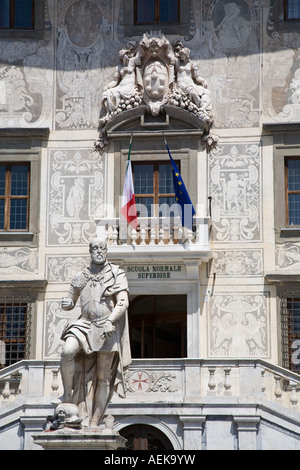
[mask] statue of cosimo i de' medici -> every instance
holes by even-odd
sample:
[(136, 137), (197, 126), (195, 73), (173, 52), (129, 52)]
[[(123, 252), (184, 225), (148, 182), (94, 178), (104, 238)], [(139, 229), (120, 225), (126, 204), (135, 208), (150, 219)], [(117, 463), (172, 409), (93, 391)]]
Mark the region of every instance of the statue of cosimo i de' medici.
[(62, 309), (67, 310), (72, 310), (80, 297), (81, 314), (78, 319), (68, 324), (61, 337), (64, 342), (61, 359), (61, 371), (64, 393), (61, 399), (60, 411), (64, 404), (72, 404), (77, 406), (78, 412), (78, 418), (83, 426), (96, 427), (102, 420), (112, 395), (116, 391), (121, 397), (125, 397), (124, 376), (124, 370), (131, 361), (127, 314), (128, 302), (128, 285), (125, 273), (119, 266), (107, 262), (107, 243), (95, 238), (90, 244), (91, 265), (76, 274), (71, 283), (68, 295), (62, 299)]

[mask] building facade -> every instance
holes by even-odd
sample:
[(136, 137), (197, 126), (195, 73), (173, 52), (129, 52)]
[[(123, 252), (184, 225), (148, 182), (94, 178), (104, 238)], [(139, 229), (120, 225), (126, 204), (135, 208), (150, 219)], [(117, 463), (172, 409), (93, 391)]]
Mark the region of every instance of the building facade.
[[(115, 427), (133, 449), (238, 450), (300, 449), (299, 369), (300, 325), (300, 295), (299, 278), (300, 256), (300, 67), (300, 6), (293, 0), (186, 0), (145, 2), (137, 0), (12, 0), (0, 3), (0, 423), (0, 449), (38, 449), (31, 435), (43, 429), (47, 416), (53, 412), (53, 399), (61, 394), (59, 363), (62, 345), (60, 336), (67, 323), (81, 314), (79, 305), (71, 312), (63, 311), (60, 303), (75, 273), (89, 263), (88, 242), (95, 235), (107, 238), (109, 261), (120, 265), (127, 274), (130, 293), (129, 321), (133, 361), (126, 375), (127, 398), (114, 397), (108, 411), (115, 417)], [(136, 231), (121, 220), (120, 208), (130, 142), (130, 153), (140, 225)], [(192, 228), (184, 227), (176, 207), (168, 148), (177, 165), (195, 209)]]

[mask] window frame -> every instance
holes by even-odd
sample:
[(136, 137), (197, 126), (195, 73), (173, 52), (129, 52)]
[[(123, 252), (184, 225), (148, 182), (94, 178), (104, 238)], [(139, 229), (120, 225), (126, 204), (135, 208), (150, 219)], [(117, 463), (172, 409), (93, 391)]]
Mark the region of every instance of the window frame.
[(32, 9), (31, 20), (31, 27), (19, 27), (15, 26), (16, 19), (16, 15), (15, 0), (9, 0), (9, 21), (10, 23), (8, 27), (1, 27), (0, 29), (7, 30), (18, 30), (31, 31), (35, 29), (35, 0), (31, 0)]
[(41, 175), (41, 163), (43, 140), (48, 138), (49, 128), (39, 128), (27, 129), (23, 129), (0, 129), (0, 163), (26, 163), (30, 165), (29, 200), (29, 210), (28, 231), (22, 230), (0, 231), (0, 246), (19, 246), (38, 247), (39, 221), (40, 197)]
[[(29, 228), (29, 219), (30, 203), (29, 205), (30, 197), (30, 162), (0, 162), (0, 166), (5, 166), (5, 192), (4, 196), (0, 196), (0, 200), (4, 200), (4, 228), (0, 230), (0, 232), (27, 232)], [(27, 196), (13, 196), (11, 193), (11, 175), (12, 177), (11, 168), (14, 166), (25, 166), (28, 168), (27, 183)], [(14, 229), (10, 228), (11, 205), (11, 201), (15, 199), (27, 200), (26, 215), (26, 228), (18, 229)]]
[(155, 21), (153, 22), (139, 22), (137, 21), (138, 11), (138, 4), (137, 6), (138, 1), (134, 0), (134, 25), (138, 25), (136, 26), (147, 24), (157, 25), (174, 24), (180, 24), (180, 0), (177, 0), (177, 21), (168, 22), (164, 22), (160, 21), (160, 1), (162, 0), (155, 0), (155, 4), (154, 6), (155, 10), (154, 13)]
[(45, 0), (34, 1), (34, 7), (33, 28), (29, 29), (19, 28), (0, 28), (0, 39), (4, 39), (19, 40), (27, 39), (40, 40), (44, 38), (45, 32)]
[(300, 227), (300, 224), (292, 224), (290, 223), (289, 210), (289, 196), (292, 195), (296, 195), (296, 194), (300, 195), (300, 190), (289, 190), (289, 177), (288, 162), (294, 160), (298, 160), (300, 163), (300, 157), (285, 157), (284, 161), (285, 171), (285, 209), (286, 227)]
[[(300, 374), (300, 360), (298, 364), (294, 364), (293, 359), (293, 354), (299, 350), (300, 346), (300, 330), (298, 334), (293, 327), (296, 319), (294, 315), (295, 310), (299, 312), (297, 316), (300, 326), (300, 294), (288, 294), (281, 299), (281, 333), (282, 353), (282, 357), (283, 367), (296, 373)], [(297, 344), (298, 348), (293, 345), (294, 341), (298, 342)], [(299, 304), (298, 308), (293, 307), (295, 304)]]
[[(11, 297), (3, 299), (0, 299), (0, 339), (9, 348), (5, 347), (5, 362), (1, 361), (2, 357), (0, 357), (0, 369), (13, 364), (21, 360), (28, 359), (30, 355), (31, 332), (32, 318), (32, 302), (30, 298), (20, 297), (21, 298)], [(24, 346), (23, 354), (19, 351), (13, 352), (13, 345), (19, 345), (19, 344)], [(20, 309), (24, 308), (26, 309), (25, 313), (21, 312), (8, 312), (9, 308), (16, 309)], [(13, 323), (12, 327), (8, 329), (8, 323)], [(21, 315), (25, 315), (25, 319), (21, 321)], [(22, 329), (25, 331), (21, 334)], [(10, 335), (6, 335), (8, 331)], [(8, 352), (8, 358), (6, 355)]]
[[(163, 165), (171, 165), (171, 163), (167, 161), (163, 160), (152, 160), (148, 161), (132, 161), (132, 166), (133, 182), (134, 180), (134, 170), (135, 166), (140, 165), (153, 165), (153, 193), (145, 194), (135, 193), (135, 198), (153, 198), (153, 203), (155, 211), (159, 206), (159, 199), (162, 197), (174, 197), (174, 204), (176, 204), (175, 195), (175, 191), (172, 193), (159, 193), (159, 167)], [(180, 162), (176, 160), (176, 164), (180, 172)], [(156, 214), (148, 214), (148, 216), (152, 216), (156, 217), (160, 214), (154, 213)]]
[(147, 23), (143, 24), (135, 24), (135, 0), (124, 0), (124, 32), (125, 36), (132, 37), (137, 35), (142, 36), (147, 30), (151, 31), (155, 25), (156, 29), (159, 25), (159, 30), (161, 30), (163, 34), (167, 34), (179, 36), (188, 36), (190, 33), (190, 0), (181, 1), (180, 4), (179, 19), (179, 23), (165, 23), (151, 24)]
[(295, 17), (291, 18), (288, 17), (288, 4), (289, 0), (284, 0), (284, 21), (290, 22), (292, 21), (296, 21), (294, 22), (300, 21), (300, 10), (299, 13), (299, 17)]

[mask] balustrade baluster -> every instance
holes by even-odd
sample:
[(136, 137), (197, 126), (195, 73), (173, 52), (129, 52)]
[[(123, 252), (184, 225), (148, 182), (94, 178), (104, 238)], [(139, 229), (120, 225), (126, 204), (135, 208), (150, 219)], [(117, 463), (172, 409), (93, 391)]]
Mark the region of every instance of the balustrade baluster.
[(164, 229), (162, 226), (159, 230), (159, 237), (160, 241), (159, 241), (158, 245), (164, 245)]
[(52, 391), (51, 395), (54, 397), (56, 397), (59, 395), (58, 390), (59, 386), (58, 377), (59, 369), (57, 368), (53, 369), (52, 370), (53, 378), (51, 386)]
[(113, 225), (112, 228), (113, 233), (112, 234), (112, 245), (117, 245), (118, 243), (117, 244), (118, 236), (118, 227), (117, 225)]
[(266, 389), (265, 374), (265, 372), (267, 371), (263, 370), (261, 372), (261, 389), (262, 393), (265, 393)]
[(5, 400), (8, 400), (11, 394), (10, 387), (10, 382), (11, 376), (9, 376), (5, 378), (5, 383), (4, 387), (2, 391), (2, 395)]
[(208, 369), (209, 371), (210, 377), (209, 375), (208, 389), (209, 387), (208, 394), (209, 395), (216, 395), (216, 392), (215, 387), (216, 389), (215, 372), (216, 368), (214, 367), (212, 367)]
[(276, 382), (275, 386), (274, 395), (275, 393), (276, 400), (281, 400), (282, 395), (281, 382), (280, 384), (281, 378), (281, 376), (276, 374), (274, 374), (275, 382)]
[(224, 368), (225, 376), (224, 386), (225, 390), (225, 395), (229, 396), (229, 395), (233, 394), (232, 393), (230, 389), (231, 389), (230, 377), (231, 368), (229, 366), (228, 368)]
[(152, 246), (155, 245), (156, 233), (156, 231), (154, 227), (152, 227), (150, 233), (150, 238), (151, 240), (149, 244), (150, 245)]
[(295, 407), (296, 407), (298, 403), (298, 399), (296, 391), (296, 387), (297, 383), (291, 380), (289, 382), (290, 387), (291, 385), (290, 401), (292, 406)]

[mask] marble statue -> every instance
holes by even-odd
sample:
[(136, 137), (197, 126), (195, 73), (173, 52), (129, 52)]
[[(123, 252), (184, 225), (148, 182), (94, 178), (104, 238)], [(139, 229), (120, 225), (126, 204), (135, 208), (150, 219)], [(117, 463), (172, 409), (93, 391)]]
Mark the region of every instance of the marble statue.
[(122, 397), (126, 396), (123, 377), (124, 370), (131, 361), (127, 316), (128, 300), (128, 286), (125, 272), (118, 266), (107, 262), (107, 243), (95, 238), (90, 244), (91, 261), (89, 266), (78, 273), (71, 283), (68, 295), (62, 299), (62, 309), (67, 310), (73, 309), (79, 297), (81, 305), (81, 314), (79, 318), (67, 325), (62, 334), (62, 338), (65, 342), (62, 352), (61, 361), (61, 371), (64, 393), (60, 400), (66, 407), (68, 403), (78, 406), (78, 417), (82, 422), (82, 426), (96, 427), (102, 422), (107, 407), (115, 390)]

